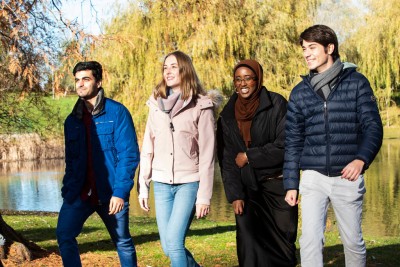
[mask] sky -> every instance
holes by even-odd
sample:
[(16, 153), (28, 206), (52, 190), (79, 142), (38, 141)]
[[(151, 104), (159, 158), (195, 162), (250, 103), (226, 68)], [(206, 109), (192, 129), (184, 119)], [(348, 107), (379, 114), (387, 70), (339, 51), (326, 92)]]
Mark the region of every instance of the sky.
[[(101, 33), (100, 27), (102, 22), (109, 20), (113, 14), (113, 7), (119, 4), (122, 6), (127, 5), (129, 0), (62, 0), (62, 11), (68, 20), (75, 20), (81, 25), (85, 31), (91, 34), (97, 34)], [(93, 5), (94, 9), (91, 7), (90, 3)], [(96, 11), (97, 13), (97, 23), (96, 20)]]

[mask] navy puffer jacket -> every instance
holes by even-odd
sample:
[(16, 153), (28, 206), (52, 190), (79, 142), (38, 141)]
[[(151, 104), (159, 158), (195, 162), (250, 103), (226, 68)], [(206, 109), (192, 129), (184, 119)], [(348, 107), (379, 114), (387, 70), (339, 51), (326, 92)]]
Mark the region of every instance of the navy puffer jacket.
[(284, 185), (286, 190), (299, 188), (300, 170), (314, 170), (328, 176), (339, 176), (346, 165), (355, 159), (359, 159), (365, 162), (364, 172), (369, 166), (381, 147), (383, 134), (382, 124), (375, 97), (366, 77), (356, 71), (354, 67), (344, 68), (336, 85), (332, 90), (326, 101), (315, 92), (310, 83), (309, 76), (304, 76), (302, 81), (292, 90), (289, 100), (286, 125), (284, 176)]

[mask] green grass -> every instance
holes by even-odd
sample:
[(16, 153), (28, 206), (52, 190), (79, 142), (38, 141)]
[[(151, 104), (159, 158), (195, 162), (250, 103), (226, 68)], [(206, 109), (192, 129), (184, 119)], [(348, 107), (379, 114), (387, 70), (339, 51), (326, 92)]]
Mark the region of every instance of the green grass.
[(3, 109), (0, 110), (1, 117), (0, 122), (0, 134), (11, 133), (38, 133), (43, 136), (47, 137), (62, 136), (63, 132), (63, 124), (65, 119), (72, 109), (77, 99), (77, 96), (70, 96), (57, 99), (52, 99), (52, 97), (39, 97), (34, 95), (30, 95), (20, 101), (14, 100), (17, 96), (14, 94), (10, 94), (5, 97), (2, 100)]
[[(234, 222), (216, 222), (203, 219), (193, 221), (192, 225), (187, 238), (186, 245), (200, 263), (205, 266), (237, 266), (235, 238), (235, 227)], [(163, 254), (160, 244), (155, 219), (144, 217), (131, 217), (130, 224), (131, 231), (138, 255), (139, 266), (169, 266), (169, 261)], [(55, 236), (55, 231), (57, 219), (57, 214), (25, 215), (3, 215), (4, 220), (17, 231), (47, 250), (51, 252), (58, 252)], [(109, 257), (115, 257), (116, 253), (108, 234), (101, 220), (97, 215), (92, 215), (86, 223), (83, 231), (78, 238), (81, 253), (92, 253)], [(400, 237), (387, 237), (365, 236), (368, 252), (368, 266), (400, 266), (399, 252), (400, 248)], [(326, 234), (326, 243), (324, 254), (325, 266), (344, 266), (344, 256), (339, 234), (333, 226)]]
[(53, 99), (50, 97), (46, 97), (45, 101), (48, 105), (50, 110), (53, 111), (53, 118), (49, 119), (44, 116), (40, 116), (40, 110), (37, 117), (41, 119), (41, 125), (43, 125), (42, 129), (47, 129), (51, 128), (54, 133), (58, 135), (62, 136), (63, 132), (63, 125), (66, 118), (71, 112), (77, 100), (77, 96), (69, 96), (63, 97), (57, 99)]

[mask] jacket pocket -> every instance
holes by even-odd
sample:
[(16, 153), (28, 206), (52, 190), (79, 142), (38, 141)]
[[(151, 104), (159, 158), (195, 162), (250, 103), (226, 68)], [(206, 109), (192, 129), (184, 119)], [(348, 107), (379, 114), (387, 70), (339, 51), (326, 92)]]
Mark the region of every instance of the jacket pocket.
[(92, 143), (94, 144), (94, 148), (99, 149), (103, 151), (110, 150), (114, 148), (114, 138), (113, 131), (114, 133), (113, 122), (111, 121), (109, 122), (96, 122), (96, 126), (95, 131), (96, 129), (96, 134), (93, 138)]
[(186, 133), (182, 135), (184, 136), (183, 141), (180, 145), (181, 145), (181, 148), (184, 154), (186, 154), (188, 158), (190, 158), (192, 162), (196, 165), (198, 165), (199, 161), (199, 147), (197, 139), (191, 134)]

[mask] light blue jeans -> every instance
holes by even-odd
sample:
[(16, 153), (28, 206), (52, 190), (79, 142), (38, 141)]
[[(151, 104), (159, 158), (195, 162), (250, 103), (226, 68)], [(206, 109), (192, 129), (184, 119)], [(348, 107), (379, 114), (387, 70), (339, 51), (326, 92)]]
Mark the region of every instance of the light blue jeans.
[(88, 203), (83, 201), (79, 197), (72, 203), (64, 202), (61, 208), (58, 219), (57, 229), (56, 231), (59, 248), (64, 267), (77, 267), (81, 266), (81, 262), (76, 238), (82, 230), (84, 224), (88, 217), (96, 211), (106, 226), (108, 231), (115, 246), (116, 246), (121, 266), (126, 267), (136, 267), (137, 265), (136, 251), (129, 230), (129, 203), (125, 201), (124, 207), (120, 212), (114, 215), (109, 215), (109, 203), (93, 206)]
[(194, 215), (195, 209), (195, 205), (199, 183), (197, 182), (182, 184), (169, 185), (164, 183), (154, 182), (154, 190), (156, 214), (157, 223), (162, 247), (164, 252), (170, 259), (172, 267), (199, 267), (192, 255), (185, 247), (185, 241), (186, 235)]
[(344, 246), (345, 260), (346, 267), (366, 267), (366, 247), (362, 235), (361, 223), (362, 219), (362, 214), (363, 196), (366, 191), (364, 185), (364, 178), (361, 174), (356, 181), (349, 181), (340, 177), (328, 177), (315, 171), (307, 170), (302, 173), (300, 184), (302, 223), (302, 234), (299, 241), (300, 245), (301, 267), (322, 267), (323, 263), (324, 231), (325, 231), (328, 205), (331, 203), (337, 220), (340, 236)]

